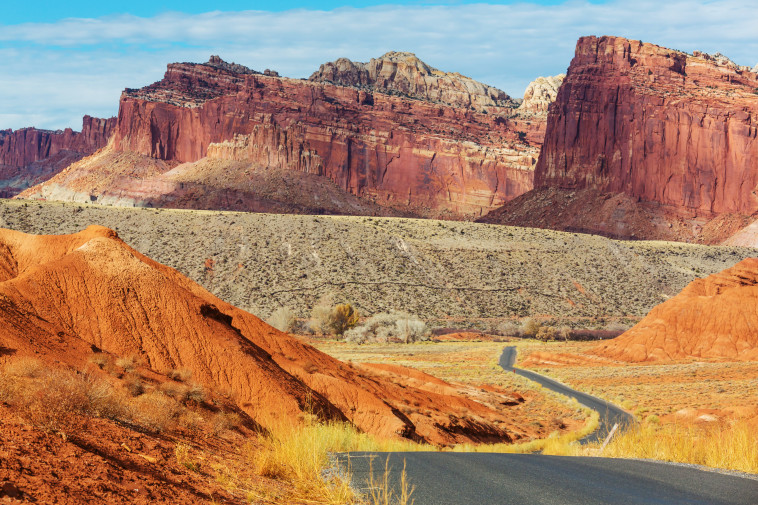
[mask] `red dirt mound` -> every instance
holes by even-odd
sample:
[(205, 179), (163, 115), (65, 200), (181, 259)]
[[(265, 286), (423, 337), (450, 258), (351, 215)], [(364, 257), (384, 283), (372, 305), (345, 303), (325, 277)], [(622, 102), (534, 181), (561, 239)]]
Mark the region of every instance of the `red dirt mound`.
[[(9, 230), (0, 231), (0, 361), (11, 355), (33, 355), (48, 360), (80, 366), (94, 350), (102, 350), (119, 356), (138, 355), (152, 370), (163, 371), (180, 368), (192, 370), (194, 379), (211, 389), (228, 392), (247, 414), (264, 426), (276, 418), (296, 419), (309, 409), (325, 418), (349, 420), (362, 430), (381, 436), (400, 436), (441, 444), (472, 441), (506, 441), (519, 438), (523, 431), (513, 428), (507, 413), (446, 393), (435, 394), (388, 380), (377, 372), (353, 368), (271, 327), (253, 315), (225, 303), (174, 270), (153, 261), (127, 246), (112, 230), (94, 225), (79, 233), (65, 236), (33, 236)], [(417, 407), (408, 415), (401, 410), (409, 404)]]
[(758, 359), (758, 275), (758, 258), (748, 258), (729, 269), (692, 282), (677, 296), (653, 308), (648, 315), (632, 328), (620, 336), (593, 349), (596, 354), (626, 361), (651, 361), (670, 360), (691, 357), (749, 360)]

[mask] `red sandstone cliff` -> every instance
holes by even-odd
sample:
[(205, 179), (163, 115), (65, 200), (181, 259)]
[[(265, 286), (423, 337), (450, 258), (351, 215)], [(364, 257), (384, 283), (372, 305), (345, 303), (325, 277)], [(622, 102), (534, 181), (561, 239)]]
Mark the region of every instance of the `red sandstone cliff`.
[[(428, 100), (413, 99), (377, 91), (279, 77), (270, 72), (266, 75), (213, 58), (207, 64), (170, 64), (162, 81), (138, 90), (128, 89), (123, 93), (112, 145), (113, 152), (165, 161), (167, 170), (181, 163), (193, 163), (205, 158), (231, 162), (237, 172), (241, 162), (249, 172), (264, 169), (288, 170), (328, 178), (346, 193), (417, 215), (460, 217), (477, 216), (532, 188), (533, 169), (544, 130), (544, 119), (514, 117), (514, 107), (491, 106), (487, 113)], [(122, 183), (116, 194), (108, 188), (95, 188), (91, 183), (98, 178), (80, 165), (51, 180), (48, 185), (23, 193), (27, 197), (63, 196), (66, 192), (76, 198), (144, 202), (152, 197), (142, 189), (160, 186), (162, 195), (184, 189), (161, 180), (142, 187), (136, 196)], [(139, 186), (144, 180), (137, 170), (120, 178)], [(253, 191), (234, 173), (232, 191)], [(238, 199), (243, 207), (250, 195)], [(86, 163), (90, 171), (96, 163)]]
[(583, 37), (577, 43), (576, 54), (548, 115), (546, 136), (535, 172), (535, 189), (481, 218), (485, 222), (596, 233), (620, 238), (659, 239), (719, 243), (750, 221), (749, 215), (758, 210), (758, 98), (758, 76), (747, 67), (738, 66), (722, 55), (689, 54), (615, 37)]
[(627, 195), (701, 213), (735, 213), (750, 214), (758, 210), (758, 103), (758, 75), (723, 58), (713, 57), (699, 53), (694, 56), (650, 44), (613, 37), (585, 37), (578, 40), (575, 56), (549, 115), (545, 141), (535, 175), (535, 187), (588, 188)]
[(40, 130), (33, 128), (0, 131), (0, 197), (11, 196), (32, 185), (45, 181), (65, 167), (105, 146), (116, 124), (116, 118), (104, 119), (84, 116), (82, 132), (76, 132), (69, 128), (56, 131)]

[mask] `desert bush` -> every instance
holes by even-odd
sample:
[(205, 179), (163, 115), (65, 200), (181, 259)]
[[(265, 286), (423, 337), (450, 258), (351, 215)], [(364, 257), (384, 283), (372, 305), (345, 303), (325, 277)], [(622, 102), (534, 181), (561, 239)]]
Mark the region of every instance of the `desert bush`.
[(568, 341), (572, 339), (573, 335), (573, 333), (572, 329), (568, 326), (563, 326), (557, 330), (557, 335), (560, 339), (564, 341)]
[(333, 335), (341, 336), (348, 330), (356, 326), (359, 319), (359, 313), (353, 306), (347, 303), (338, 304), (333, 308), (329, 317), (328, 328)]
[(401, 312), (386, 313), (376, 314), (368, 319), (361, 325), (350, 330), (345, 333), (345, 340), (355, 343), (376, 342), (400, 342), (409, 343), (429, 339), (430, 332), (425, 322), (415, 316)]
[(92, 363), (101, 369), (105, 369), (109, 362), (109, 358), (108, 354), (100, 352), (96, 352), (88, 358), (88, 362)]
[(517, 322), (511, 321), (506, 321), (500, 324), (496, 327), (496, 331), (500, 336), (519, 337), (521, 334), (521, 326)]
[(181, 404), (176, 400), (157, 391), (152, 391), (134, 399), (132, 403), (133, 411), (133, 421), (145, 428), (159, 432), (165, 431), (171, 427), (183, 410)]
[(164, 395), (174, 399), (180, 402), (184, 401), (188, 398), (189, 388), (188, 386), (174, 382), (167, 381), (163, 383), (158, 386), (158, 391)]
[(540, 326), (535, 336), (538, 340), (547, 341), (551, 341), (555, 340), (555, 339), (558, 334), (558, 330), (551, 326)]
[(138, 374), (132, 373), (128, 373), (123, 377), (124, 385), (131, 396), (138, 396), (144, 393), (145, 389), (143, 384), (142, 379)]
[(295, 327), (296, 321), (295, 313), (287, 307), (280, 307), (270, 315), (266, 322), (270, 325), (279, 330), (285, 332), (290, 332)]
[(137, 360), (135, 356), (131, 355), (130, 356), (122, 357), (115, 360), (115, 365), (123, 369), (127, 373), (135, 371), (137, 367)]
[(334, 306), (333, 297), (331, 294), (326, 294), (321, 296), (312, 309), (308, 325), (311, 332), (322, 334), (328, 333), (329, 329), (329, 324), (333, 307)]
[(206, 397), (206, 393), (203, 385), (195, 382), (190, 383), (186, 394), (187, 399), (197, 402), (201, 402), (205, 401)]
[(526, 337), (532, 338), (536, 337), (540, 329), (541, 325), (539, 322), (532, 318), (527, 318), (522, 322), (521, 327), (521, 334)]
[(210, 420), (210, 429), (214, 435), (218, 435), (225, 431), (235, 428), (241, 424), (241, 418), (236, 412), (231, 412), (219, 411), (212, 416)]
[(89, 385), (85, 379), (78, 375), (65, 370), (48, 370), (37, 383), (31, 384), (17, 400), (17, 406), (24, 417), (33, 424), (45, 430), (54, 431), (63, 431), (74, 425), (75, 416), (89, 412), (90, 400), (88, 394)]
[(186, 368), (180, 368), (178, 369), (172, 369), (167, 373), (168, 377), (174, 380), (181, 382), (187, 382), (192, 377), (193, 373), (192, 371)]
[(47, 370), (44, 364), (40, 360), (29, 357), (21, 357), (10, 362), (4, 367), (7, 374), (18, 377), (34, 378), (42, 376)]

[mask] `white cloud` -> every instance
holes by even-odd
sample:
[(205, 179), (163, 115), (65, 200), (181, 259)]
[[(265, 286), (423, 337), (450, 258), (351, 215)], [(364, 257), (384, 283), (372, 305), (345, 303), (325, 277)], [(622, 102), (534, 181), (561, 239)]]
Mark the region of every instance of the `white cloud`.
[(362, 62), (390, 50), (412, 51), (428, 63), (443, 70), (458, 71), (519, 96), (532, 78), (566, 71), (577, 38), (582, 35), (620, 35), (688, 51), (697, 49), (726, 54), (739, 63), (753, 66), (758, 60), (758, 39), (755, 35), (758, 17), (753, 0), (688, 0), (630, 2), (617, 0), (601, 5), (574, 0), (558, 6), (542, 6), (531, 4), (416, 7), (390, 6), (363, 8), (342, 8), (331, 11), (296, 10), (283, 12), (214, 12), (198, 15), (171, 13), (146, 19), (126, 15), (92, 19), (71, 19), (49, 24), (26, 24), (1, 27), (0, 52), (4, 69), (0, 77), (0, 128), (30, 125), (53, 128), (79, 126), (82, 114), (115, 115), (121, 89), (142, 86), (161, 78), (166, 63), (174, 61), (205, 61), (211, 53), (256, 69), (273, 68), (290, 77), (307, 77), (319, 64), (343, 56)]

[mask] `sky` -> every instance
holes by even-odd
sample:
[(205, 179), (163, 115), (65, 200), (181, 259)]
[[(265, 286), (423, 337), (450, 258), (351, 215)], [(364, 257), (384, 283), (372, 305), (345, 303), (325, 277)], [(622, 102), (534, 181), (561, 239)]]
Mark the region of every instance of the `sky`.
[(695, 50), (724, 53), (739, 64), (752, 66), (758, 63), (758, 15), (754, 0), (548, 0), (511, 1), (424, 0), (401, 2), (361, 0), (352, 2), (306, 0), (201, 2), (192, 0), (110, 2), (46, 1), (7, 3), (0, 12), (0, 129), (34, 126), (47, 129), (80, 128), (83, 114), (106, 117), (116, 114), (122, 89), (140, 87), (161, 79), (168, 63), (178, 61), (206, 62), (211, 53), (260, 71), (269, 68), (293, 78), (307, 78), (322, 63), (344, 57), (363, 62), (391, 50), (412, 52), (429, 64), (444, 71), (457, 71), (519, 97), (533, 78), (566, 72), (577, 40), (582, 35), (617, 35), (690, 52)]

